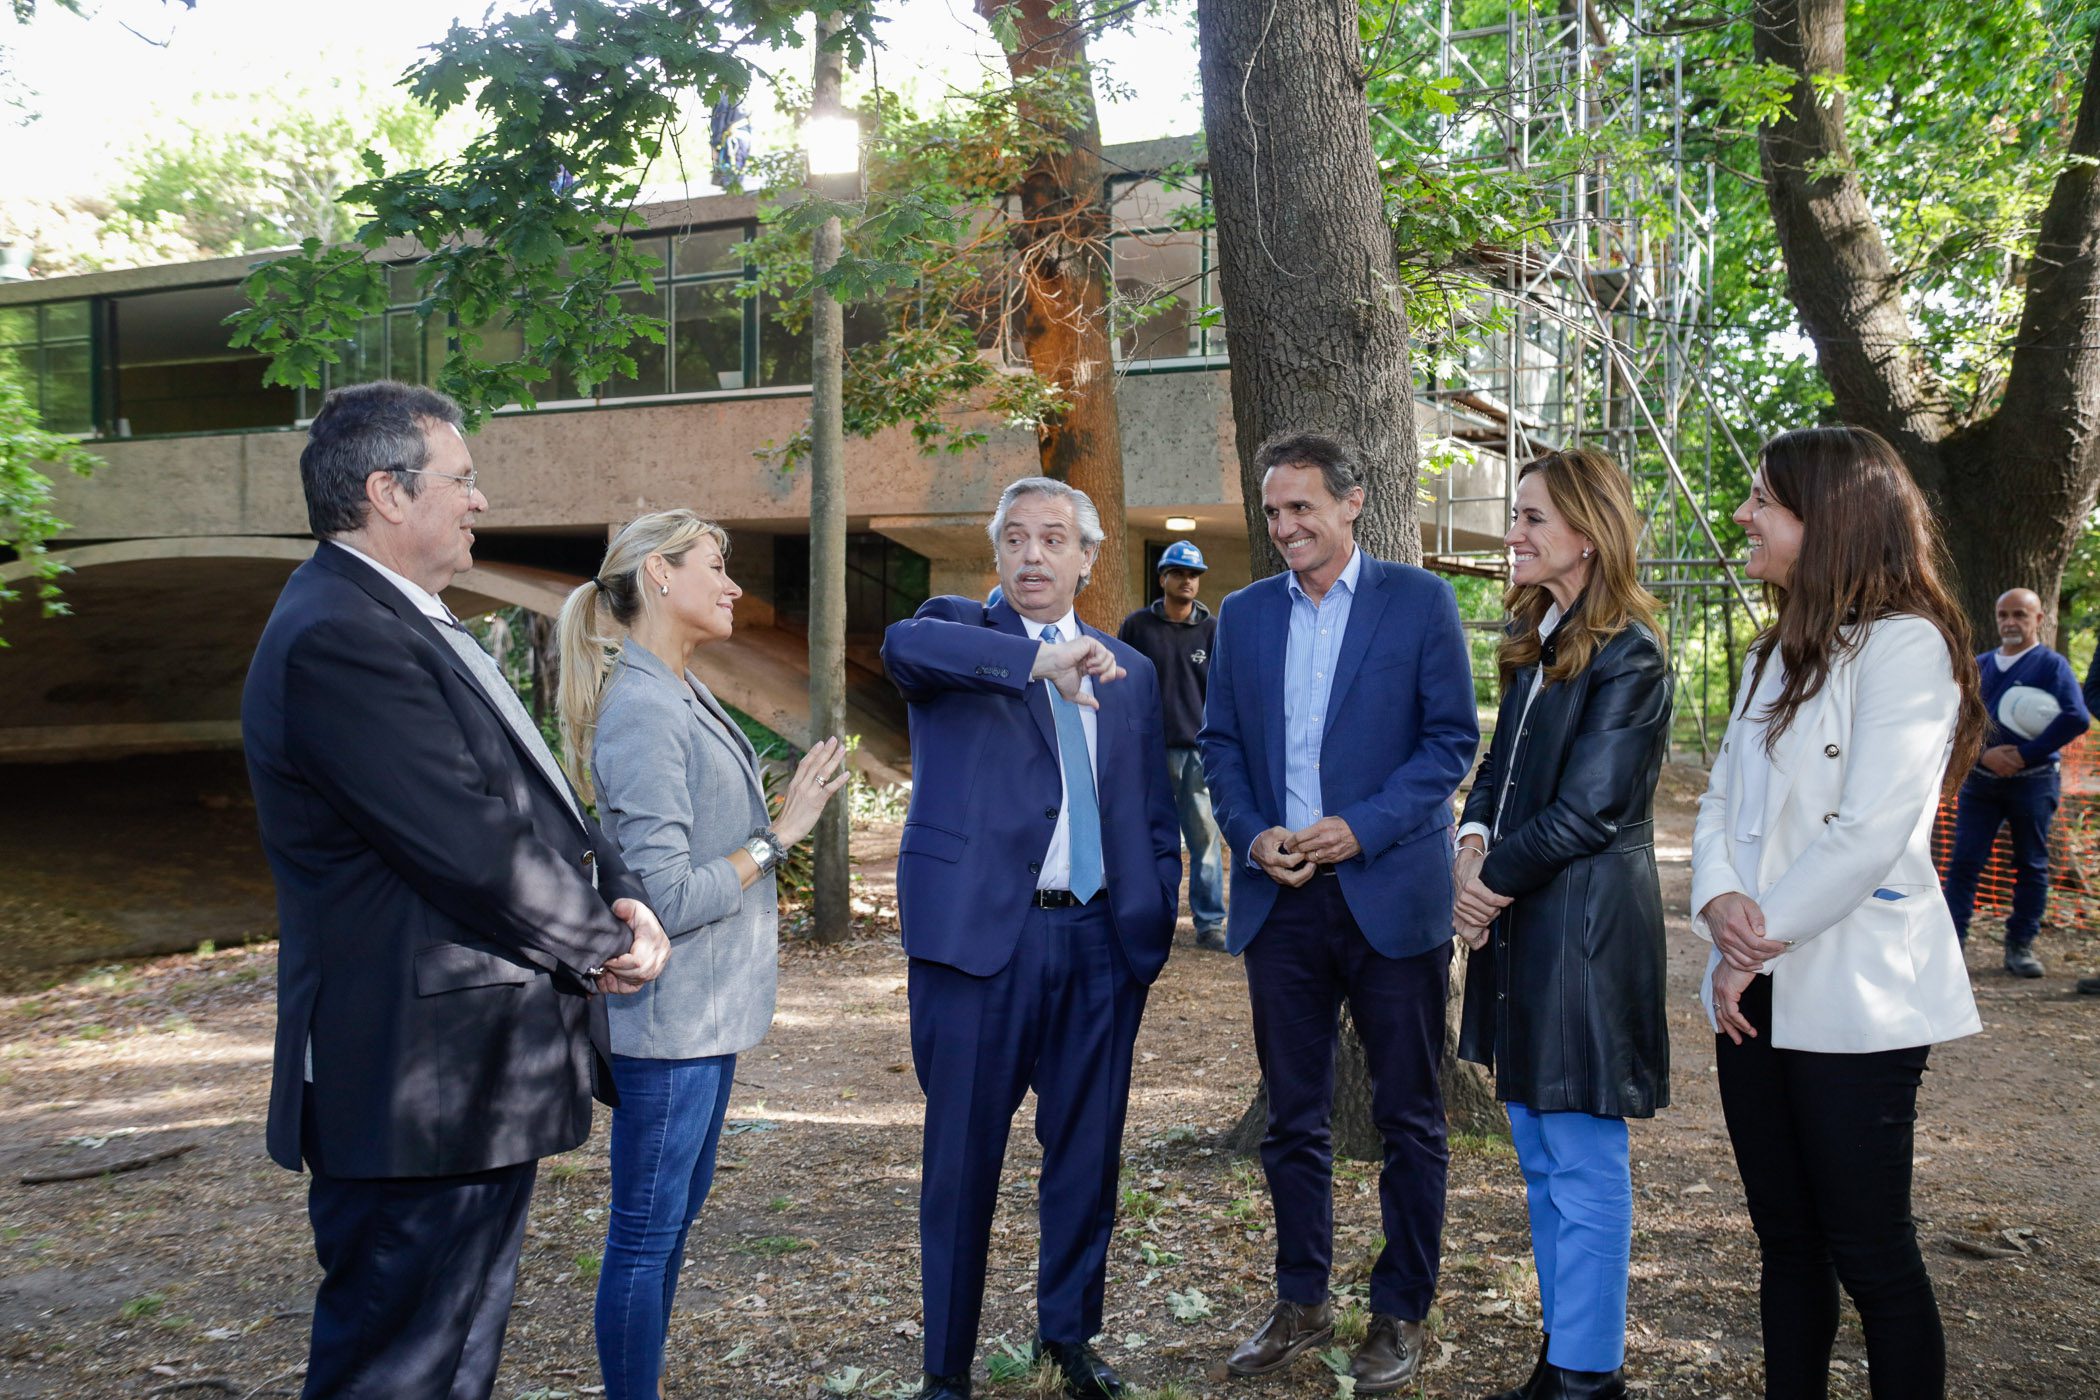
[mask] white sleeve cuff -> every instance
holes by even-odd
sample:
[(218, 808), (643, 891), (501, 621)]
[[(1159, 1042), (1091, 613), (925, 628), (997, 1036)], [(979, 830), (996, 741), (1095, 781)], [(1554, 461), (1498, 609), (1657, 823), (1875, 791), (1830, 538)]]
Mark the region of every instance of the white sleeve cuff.
[(1459, 827), (1455, 840), (1462, 841), (1469, 835), (1477, 835), (1482, 839), (1483, 849), (1491, 844), (1491, 831), (1485, 824), (1477, 822), (1468, 822)]

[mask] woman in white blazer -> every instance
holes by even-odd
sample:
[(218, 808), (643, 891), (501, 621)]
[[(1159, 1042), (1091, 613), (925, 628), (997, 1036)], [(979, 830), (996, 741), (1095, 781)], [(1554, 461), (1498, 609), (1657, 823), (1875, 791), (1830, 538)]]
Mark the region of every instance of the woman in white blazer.
[(809, 833), (824, 805), (846, 780), (836, 738), (813, 744), (790, 783), (782, 810), (770, 823), (755, 754), (742, 732), (689, 667), (696, 649), (731, 636), (733, 605), (741, 593), (726, 570), (727, 535), (689, 510), (642, 515), (615, 536), (597, 576), (574, 590), (560, 615), (561, 722), (567, 768), (659, 911), (673, 948), (663, 976), (639, 993), (606, 996), (617, 1103), (610, 1132), (611, 1198), (595, 1311), (598, 1352), (608, 1400), (656, 1400), (665, 1338), (688, 1234), (708, 1193), (738, 1054), (761, 1041), (773, 1016), (777, 954), (776, 860)]
[(1930, 1046), (1980, 1029), (1957, 938), (1930, 859), (1929, 836), (1945, 774), (1969, 771), (1984, 725), (1966, 619), (1940, 579), (1944, 554), (1924, 500), (1892, 447), (1868, 430), (1836, 426), (1785, 433), (1765, 445), (1750, 497), (1734, 516), (1750, 537), (1746, 572), (1764, 582), (1774, 619), (1757, 640), (1697, 819), (1691, 905), (1695, 932), (1714, 943), (1702, 995), (1714, 1024), (1720, 1093), (1761, 1254), (1761, 1306), (1768, 1400), (1822, 1400), (1843, 1283), (1862, 1316), (1873, 1396), (1925, 1400), (1945, 1394), (1945, 1338), (1909, 1211), (1915, 1101)]

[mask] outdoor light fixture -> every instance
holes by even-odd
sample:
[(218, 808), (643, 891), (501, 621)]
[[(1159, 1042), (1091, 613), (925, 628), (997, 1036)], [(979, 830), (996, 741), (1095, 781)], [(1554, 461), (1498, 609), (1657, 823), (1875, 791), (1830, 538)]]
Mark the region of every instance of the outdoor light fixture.
[(1165, 522), (1165, 528), (1172, 532), (1193, 532), (1197, 527), (1198, 523), (1193, 517), (1177, 516), (1169, 516)]
[(841, 116), (810, 117), (803, 125), (803, 142), (811, 178), (850, 176), (858, 174), (860, 163), (860, 134), (858, 125), (852, 118)]

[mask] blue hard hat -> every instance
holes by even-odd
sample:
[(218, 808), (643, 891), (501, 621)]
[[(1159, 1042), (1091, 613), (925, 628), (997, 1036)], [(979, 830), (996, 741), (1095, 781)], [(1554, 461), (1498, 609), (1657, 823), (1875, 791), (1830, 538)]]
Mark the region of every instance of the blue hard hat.
[(1196, 573), (1208, 571), (1201, 550), (1191, 541), (1182, 540), (1171, 543), (1162, 553), (1157, 564), (1156, 573), (1171, 568), (1177, 568)]

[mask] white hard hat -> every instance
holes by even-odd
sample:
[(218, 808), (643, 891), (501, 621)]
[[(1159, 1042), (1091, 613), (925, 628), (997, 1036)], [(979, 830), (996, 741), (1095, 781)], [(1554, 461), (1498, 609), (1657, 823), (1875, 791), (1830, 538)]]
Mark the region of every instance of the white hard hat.
[(2045, 690), (2030, 686), (2013, 686), (2002, 695), (1997, 706), (1997, 720), (2004, 729), (2022, 739), (2033, 740), (2061, 715), (2063, 708), (2054, 695)]

